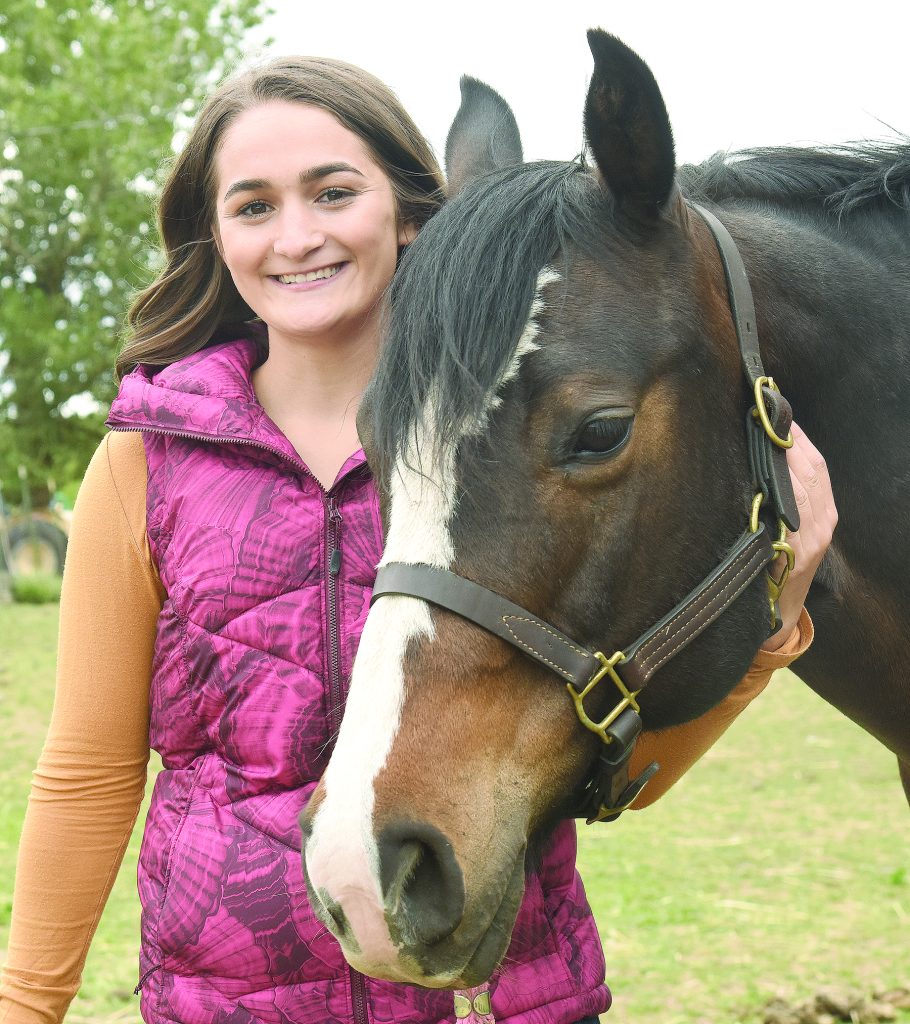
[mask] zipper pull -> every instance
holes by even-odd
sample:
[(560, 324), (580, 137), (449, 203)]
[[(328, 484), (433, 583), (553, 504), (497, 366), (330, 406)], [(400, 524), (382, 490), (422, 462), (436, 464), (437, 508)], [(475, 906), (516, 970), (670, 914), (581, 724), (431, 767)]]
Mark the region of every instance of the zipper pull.
[(331, 537), (334, 545), (329, 558), (329, 572), (332, 577), (336, 577), (340, 571), (342, 555), (339, 540), (339, 533), (342, 521), (342, 516), (334, 498), (329, 497), (327, 506), (329, 521), (331, 525)]
[(147, 979), (154, 973), (162, 968), (162, 963), (154, 966), (143, 974), (133, 992), (134, 995), (139, 995)]

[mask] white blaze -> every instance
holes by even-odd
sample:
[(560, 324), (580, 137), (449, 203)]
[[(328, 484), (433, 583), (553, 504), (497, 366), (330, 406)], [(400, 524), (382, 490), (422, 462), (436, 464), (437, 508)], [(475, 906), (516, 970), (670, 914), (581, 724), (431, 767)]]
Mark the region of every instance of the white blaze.
[[(307, 849), (307, 868), (314, 887), (327, 889), (335, 901), (342, 905), (362, 952), (362, 963), (379, 962), (389, 966), (394, 960), (394, 950), (384, 922), (377, 847), (373, 833), (374, 781), (386, 762), (398, 729), (404, 690), (403, 661), (411, 641), (435, 636), (428, 603), (408, 596), (385, 596), (371, 609), (360, 641), (341, 729), (324, 777), (325, 797), (316, 815)], [(502, 402), (497, 393), (518, 374), (522, 358), (539, 347), (534, 340), (539, 330), (535, 318), (544, 306), (540, 290), (560, 277), (555, 272), (545, 267), (538, 276), (537, 291), (527, 324), (511, 360), (491, 394), (483, 414), (456, 437), (437, 439), (433, 400), (429, 400), (408, 445), (407, 456), (399, 459), (392, 474), (388, 535), (380, 566), (390, 562), (423, 563), (448, 570), (455, 559), (449, 525), (456, 509), (455, 468), (458, 445), (463, 437), (480, 433), (490, 412)]]

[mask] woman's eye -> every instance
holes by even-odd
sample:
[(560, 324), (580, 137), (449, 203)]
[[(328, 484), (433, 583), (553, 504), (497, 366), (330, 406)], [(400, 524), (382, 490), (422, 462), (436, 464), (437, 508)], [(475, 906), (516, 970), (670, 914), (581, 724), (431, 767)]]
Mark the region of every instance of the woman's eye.
[(244, 205), (238, 212), (241, 216), (253, 218), (260, 217), (269, 212), (270, 208), (269, 204), (263, 201), (253, 201)]
[(350, 190), (338, 187), (332, 187), (324, 190), (319, 197), (320, 201), (329, 204), (337, 203), (349, 198), (354, 194)]
[(575, 440), (572, 454), (584, 456), (602, 456), (615, 453), (625, 444), (630, 435), (634, 417), (630, 415), (595, 418), (586, 423)]

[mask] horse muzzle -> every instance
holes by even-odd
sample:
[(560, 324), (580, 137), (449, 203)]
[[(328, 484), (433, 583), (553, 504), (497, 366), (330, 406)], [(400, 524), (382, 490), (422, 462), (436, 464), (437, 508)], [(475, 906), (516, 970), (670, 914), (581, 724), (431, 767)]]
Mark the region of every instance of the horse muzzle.
[(349, 965), (368, 976), (434, 988), (458, 988), (474, 986), (488, 979), (506, 951), (524, 888), (524, 849), (471, 886), (470, 891), (483, 895), (467, 902), (465, 873), (450, 839), (431, 823), (402, 820), (387, 822), (379, 831), (370, 851), (361, 843), (357, 832), (340, 841), (337, 833), (323, 839), (306, 810), (300, 819), (304, 838), (303, 858), (306, 881), (314, 912), (339, 943)]

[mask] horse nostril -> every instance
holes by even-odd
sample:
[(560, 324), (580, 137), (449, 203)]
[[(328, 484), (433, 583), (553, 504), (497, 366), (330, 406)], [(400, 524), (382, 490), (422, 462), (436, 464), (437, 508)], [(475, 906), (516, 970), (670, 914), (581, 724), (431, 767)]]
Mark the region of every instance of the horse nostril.
[(398, 938), (407, 944), (434, 945), (450, 935), (462, 921), (465, 899), (463, 876), (450, 842), (438, 829), (426, 823), (402, 822), (385, 826), (378, 840), (381, 883), (384, 903), (400, 934)]

